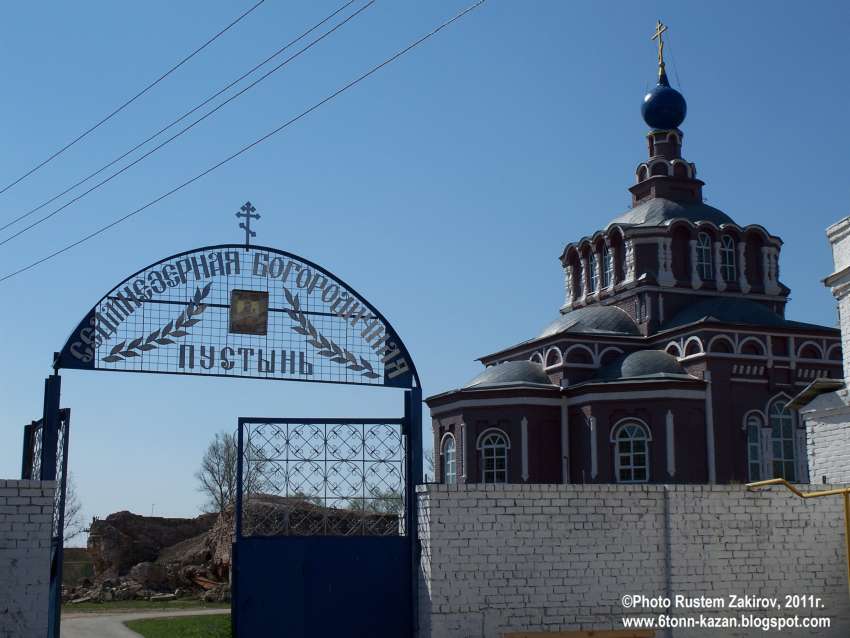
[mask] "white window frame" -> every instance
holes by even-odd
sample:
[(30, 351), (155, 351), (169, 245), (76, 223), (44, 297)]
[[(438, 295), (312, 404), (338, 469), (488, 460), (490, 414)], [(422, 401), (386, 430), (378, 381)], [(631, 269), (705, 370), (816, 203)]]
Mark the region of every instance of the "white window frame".
[[(442, 478), (442, 483), (449, 485), (457, 484), (457, 447), (454, 435), (451, 433), (446, 433), (443, 437), (440, 446)], [(451, 446), (449, 457), (449, 443)]]
[(700, 232), (697, 237), (696, 253), (697, 265), (697, 271), (702, 281), (710, 281), (714, 280), (714, 268), (712, 252), (712, 242), (711, 237), (708, 233)]
[(598, 279), (598, 274), (596, 266), (595, 252), (591, 250), (587, 253), (588, 277), (589, 294), (595, 293), (598, 289), (599, 282)]
[(607, 289), (613, 285), (614, 277), (614, 272), (613, 257), (610, 249), (607, 244), (603, 244), (601, 257), (602, 265), (602, 288)]
[[(485, 484), (503, 484), (508, 483), (509, 473), (509, 461), (510, 439), (504, 431), (498, 428), (489, 428), (479, 435), (476, 446), (479, 453), (479, 458), (481, 482)], [(493, 468), (487, 468), (488, 457), (493, 459)], [(503, 457), (503, 467), (499, 468), (496, 462)], [(497, 439), (501, 439), (501, 443), (496, 443)]]
[(723, 235), (721, 239), (720, 253), (721, 261), (721, 276), (724, 282), (735, 282), (737, 278), (736, 251), (736, 241), (729, 235)]
[[(650, 455), (651, 431), (644, 421), (634, 418), (625, 418), (617, 423), (612, 430), (611, 439), (614, 451), (615, 481), (619, 483), (648, 483), (650, 479)], [(635, 457), (642, 454), (644, 458), (643, 464), (635, 463)], [(621, 475), (622, 469), (630, 472), (630, 478), (624, 479)], [(626, 438), (620, 436), (627, 431), (637, 435)], [(643, 470), (643, 478), (635, 478), (636, 471)], [(635, 451), (635, 443), (641, 443), (642, 451)], [(626, 443), (630, 444), (628, 450), (622, 449)], [(627, 464), (622, 463), (624, 458), (628, 459)]]
[(746, 438), (747, 452), (748, 476), (750, 482), (760, 481), (764, 479), (764, 469), (762, 449), (763, 444), (762, 439), (762, 430), (764, 427), (764, 418), (757, 412), (750, 412), (745, 417), (745, 421), (744, 426)]
[[(786, 406), (787, 402), (782, 397), (772, 400), (768, 408), (768, 418), (771, 430), (771, 446), (772, 456), (770, 472), (774, 478), (783, 478), (791, 482), (797, 482), (797, 458), (796, 441), (793, 416)], [(791, 454), (790, 458), (785, 454), (786, 444), (790, 444)], [(781, 469), (777, 472), (777, 464), (781, 464)], [(779, 454), (776, 453), (778, 444)], [(791, 472), (786, 471), (790, 466)]]

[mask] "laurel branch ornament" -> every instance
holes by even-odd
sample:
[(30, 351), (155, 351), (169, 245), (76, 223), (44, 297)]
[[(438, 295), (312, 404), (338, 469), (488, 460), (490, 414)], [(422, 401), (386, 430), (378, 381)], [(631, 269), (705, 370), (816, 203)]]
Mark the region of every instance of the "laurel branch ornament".
[(139, 356), (144, 352), (150, 351), (162, 346), (174, 344), (174, 338), (184, 337), (190, 334), (186, 329), (195, 325), (201, 321), (198, 317), (206, 310), (207, 306), (201, 302), (210, 294), (212, 282), (202, 289), (198, 288), (190, 302), (176, 320), (169, 321), (165, 326), (151, 333), (145, 338), (140, 337), (132, 340), (128, 343), (124, 340), (112, 348), (109, 355), (102, 358), (102, 361), (112, 363)]
[(284, 295), (291, 308), (286, 310), (287, 315), (299, 325), (292, 326), (292, 330), (307, 337), (307, 342), (317, 349), (317, 354), (328, 359), (332, 362), (342, 365), (355, 372), (360, 372), (361, 376), (371, 379), (375, 379), (381, 376), (374, 371), (373, 365), (362, 356), (358, 357), (351, 352), (320, 333), (310, 321), (305, 313), (301, 308), (298, 296), (292, 294), (287, 288), (283, 287)]

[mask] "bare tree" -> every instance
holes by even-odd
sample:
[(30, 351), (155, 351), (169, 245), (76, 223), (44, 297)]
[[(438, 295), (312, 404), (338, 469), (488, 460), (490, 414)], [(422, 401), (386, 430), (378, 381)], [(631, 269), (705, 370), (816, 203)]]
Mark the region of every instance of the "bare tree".
[(73, 475), (69, 475), (66, 482), (66, 489), (63, 525), (63, 538), (65, 544), (84, 533), (85, 529), (82, 517), (82, 505), (78, 497), (75, 483), (73, 479)]
[(435, 480), (435, 474), (434, 451), (432, 447), (424, 451), (424, 482), (429, 482), (429, 480)]
[[(202, 459), (200, 468), (195, 475), (199, 483), (197, 490), (206, 496), (206, 502), (203, 507), (204, 511), (215, 513), (223, 512), (235, 502), (238, 485), (238, 441), (237, 434), (223, 431), (216, 434), (210, 443)], [(243, 492), (246, 498), (253, 494), (259, 493), (267, 463), (261, 447), (253, 444), (249, 433), (245, 441), (245, 455)]]
[(204, 509), (208, 512), (222, 512), (234, 501), (237, 488), (237, 473), (238, 443), (235, 433), (218, 432), (210, 443), (202, 459), (200, 468), (195, 475), (199, 483), (198, 489), (206, 498)]

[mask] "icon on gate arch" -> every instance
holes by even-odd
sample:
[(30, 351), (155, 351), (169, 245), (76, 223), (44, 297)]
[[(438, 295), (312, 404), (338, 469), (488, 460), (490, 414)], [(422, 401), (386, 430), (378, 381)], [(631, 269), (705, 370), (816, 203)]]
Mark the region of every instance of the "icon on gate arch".
[(229, 332), (237, 334), (262, 335), (267, 335), (269, 294), (265, 291), (257, 291), (232, 289), (231, 294), (229, 324)]

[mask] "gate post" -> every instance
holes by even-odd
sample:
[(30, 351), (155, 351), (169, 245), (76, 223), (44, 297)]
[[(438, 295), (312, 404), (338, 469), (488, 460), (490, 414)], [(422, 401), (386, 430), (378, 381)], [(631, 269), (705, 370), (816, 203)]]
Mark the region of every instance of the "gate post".
[[(55, 481), (57, 477), (57, 455), (60, 417), (60, 401), (61, 377), (56, 372), (45, 380), (45, 389), (43, 411), (41, 465), (40, 480)], [(55, 533), (51, 543), (50, 582), (48, 614), (48, 638), (58, 638), (60, 630), (62, 560), (63, 550), (63, 531), (60, 527)], [(62, 507), (64, 502), (60, 501), (58, 506)]]
[(21, 479), (25, 480), (32, 479), (32, 455), (32, 444), (33, 430), (35, 426), (35, 422), (31, 423), (31, 424), (24, 426), (24, 436), (22, 454), (22, 460)]
[(405, 391), (405, 423), (407, 435), (406, 463), (407, 467), (406, 488), (407, 497), (406, 510), (406, 519), (408, 523), (408, 534), (410, 539), (411, 557), (410, 573), (411, 585), (411, 626), (414, 637), (419, 635), (418, 603), (420, 547), (418, 536), (418, 512), (416, 487), (422, 480), (423, 453), (422, 448), (422, 390), (418, 386)]

